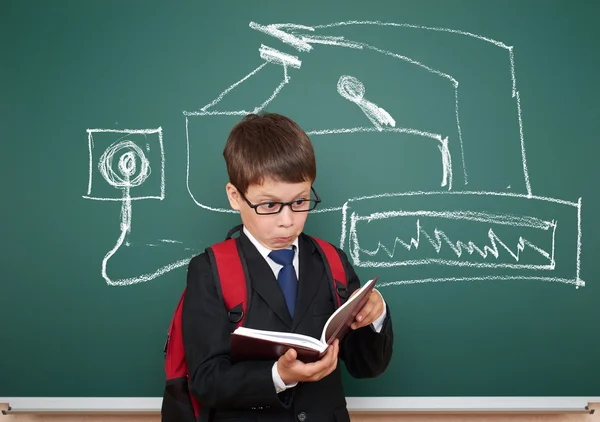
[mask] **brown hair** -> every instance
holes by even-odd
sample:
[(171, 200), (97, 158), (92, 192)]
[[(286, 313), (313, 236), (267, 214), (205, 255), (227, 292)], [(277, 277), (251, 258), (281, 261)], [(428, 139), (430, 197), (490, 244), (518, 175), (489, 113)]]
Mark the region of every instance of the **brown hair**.
[(316, 175), (316, 163), (313, 146), (305, 132), (290, 118), (274, 113), (264, 113), (259, 115), (255, 114), (249, 114), (233, 127), (229, 135), (223, 152), (230, 181), (241, 193), (246, 193), (249, 186), (255, 184), (262, 184), (267, 177), (280, 182), (299, 183), (306, 181), (314, 182)]

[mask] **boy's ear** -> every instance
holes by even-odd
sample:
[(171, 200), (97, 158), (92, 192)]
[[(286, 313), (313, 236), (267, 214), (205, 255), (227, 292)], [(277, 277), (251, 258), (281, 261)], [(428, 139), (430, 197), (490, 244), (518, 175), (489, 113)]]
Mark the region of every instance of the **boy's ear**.
[(239, 200), (241, 199), (237, 190), (234, 185), (230, 184), (232, 183), (227, 183), (226, 188), (226, 193), (230, 203), (231, 208), (238, 211), (240, 210)]

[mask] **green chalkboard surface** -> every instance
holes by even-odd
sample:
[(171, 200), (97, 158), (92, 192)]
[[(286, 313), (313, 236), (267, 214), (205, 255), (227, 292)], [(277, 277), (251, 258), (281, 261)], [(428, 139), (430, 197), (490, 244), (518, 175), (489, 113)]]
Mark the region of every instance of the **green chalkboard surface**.
[(374, 380), (355, 380), (345, 375), (347, 396), (599, 396), (600, 338), (600, 271), (596, 265), (600, 234), (598, 182), (600, 115), (598, 1), (435, 1), (327, 2), (73, 1), (5, 1), (0, 5), (1, 63), (2, 202), (0, 397), (159, 397), (164, 383), (162, 351), (170, 318), (184, 285), (188, 259), (221, 239), (240, 218), (229, 210), (225, 195), (226, 173), (221, 153), (229, 130), (247, 112), (270, 111), (290, 115), (309, 133), (317, 152), (318, 174), (315, 187), (324, 202), (308, 220), (306, 231), (342, 246), (363, 280), (379, 275), (379, 288), (390, 307), (395, 329), (395, 355), (387, 372)]

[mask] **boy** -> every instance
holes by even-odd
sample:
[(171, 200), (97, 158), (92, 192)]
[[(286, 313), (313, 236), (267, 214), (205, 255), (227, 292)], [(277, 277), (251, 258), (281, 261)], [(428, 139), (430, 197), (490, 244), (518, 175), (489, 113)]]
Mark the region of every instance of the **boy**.
[[(245, 318), (245, 326), (259, 329), (297, 332), (318, 338), (325, 323), (335, 309), (324, 262), (312, 242), (302, 231), (308, 214), (320, 201), (312, 185), (316, 177), (316, 165), (313, 147), (307, 135), (289, 118), (275, 114), (252, 115), (247, 116), (231, 130), (223, 153), (229, 176), (226, 191), (231, 207), (240, 213), (243, 226), (239, 239), (250, 277), (249, 304)], [(393, 333), (389, 310), (378, 291), (374, 290), (354, 321), (352, 329), (341, 342), (336, 341), (320, 361), (306, 364), (296, 359), (296, 353), (292, 348), (277, 361), (247, 361), (232, 363), (229, 358), (230, 334), (234, 327), (229, 318), (221, 296), (220, 287), (214, 279), (210, 261), (206, 252), (193, 258), (188, 266), (187, 287), (182, 314), (183, 339), (190, 378), (190, 391), (202, 404), (199, 421), (349, 421), (338, 362), (339, 357), (343, 360), (349, 373), (355, 377), (375, 377), (386, 369), (392, 354)], [(360, 282), (344, 252), (336, 248), (346, 269), (348, 291), (353, 294), (360, 286)], [(280, 287), (277, 280), (281, 272), (288, 271), (293, 284)], [(289, 251), (292, 267), (271, 251)]]

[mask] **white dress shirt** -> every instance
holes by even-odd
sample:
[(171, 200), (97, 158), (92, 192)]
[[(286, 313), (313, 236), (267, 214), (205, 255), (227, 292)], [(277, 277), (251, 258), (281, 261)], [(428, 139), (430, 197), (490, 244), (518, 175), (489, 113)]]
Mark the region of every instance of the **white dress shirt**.
[[(283, 266), (275, 262), (268, 256), (271, 250), (263, 246), (244, 226), (243, 231), (244, 233), (257, 249), (269, 265), (271, 267), (276, 279)], [(275, 362), (272, 368), (272, 376), (276, 391), (278, 393), (297, 385), (297, 383), (285, 384), (278, 373), (277, 366), (277, 362)], [(296, 273), (297, 279), (300, 280), (299, 269), (299, 257), (298, 238), (296, 238), (292, 244), (296, 251), (292, 262)], [(386, 315), (386, 306), (384, 301), (384, 310), (381, 316), (371, 324), (373, 329), (377, 332), (380, 332)], [(375, 291), (381, 295), (376, 289), (372, 289)]]

